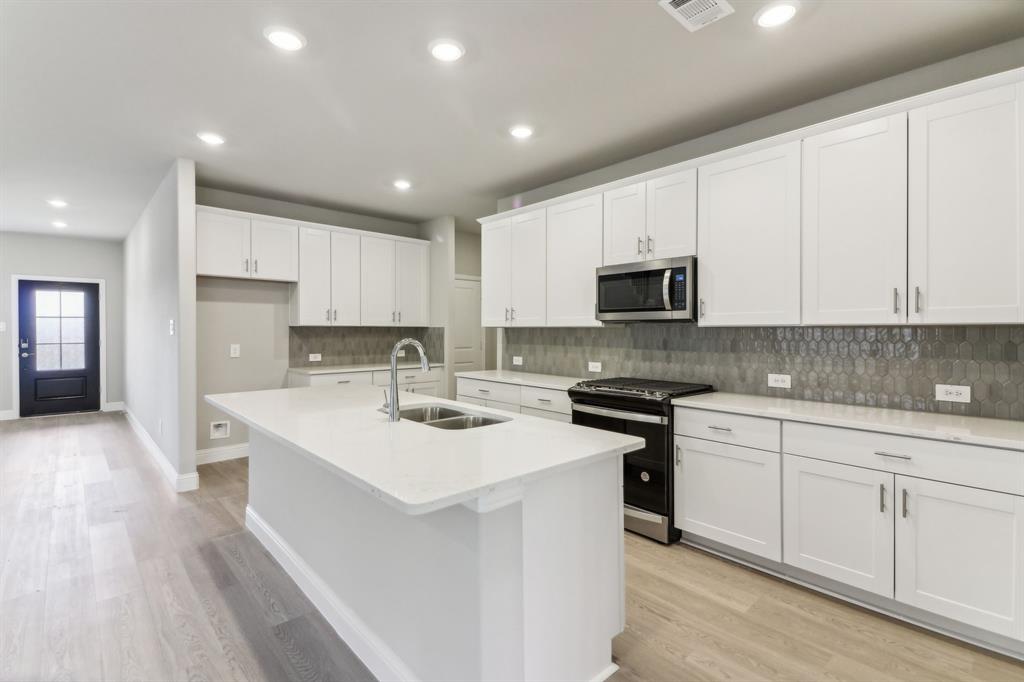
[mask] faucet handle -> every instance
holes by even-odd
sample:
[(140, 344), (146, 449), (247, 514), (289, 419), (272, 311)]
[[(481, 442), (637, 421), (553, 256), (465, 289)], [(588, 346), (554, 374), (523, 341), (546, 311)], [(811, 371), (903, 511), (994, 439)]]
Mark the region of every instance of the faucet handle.
[(383, 389), (382, 389), (384, 393), (384, 401), (382, 407), (386, 412), (389, 408), (388, 393), (386, 388), (385, 388)]

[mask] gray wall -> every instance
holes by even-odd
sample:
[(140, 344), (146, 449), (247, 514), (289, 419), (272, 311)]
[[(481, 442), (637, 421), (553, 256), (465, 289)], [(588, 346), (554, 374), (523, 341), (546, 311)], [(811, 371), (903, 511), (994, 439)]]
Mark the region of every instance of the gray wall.
[(688, 160), (912, 96), (988, 75), (1024, 66), (1024, 38), (1012, 41), (930, 65), (846, 91), (654, 152), (627, 160), (577, 176), (500, 199), (496, 207), (499, 212), (541, 201)]
[(481, 234), (462, 231), (456, 231), (455, 236), (455, 274), (481, 276)]
[(104, 240), (7, 232), (0, 232), (0, 320), (6, 322), (7, 328), (0, 337), (0, 412), (17, 411), (18, 406), (12, 397), (12, 367), (9, 359), (13, 357), (18, 327), (17, 322), (11, 319), (11, 275), (21, 275), (100, 279), (105, 280), (106, 362), (106, 398), (108, 402), (124, 401), (124, 366), (123, 362), (124, 328), (123, 250), (121, 242)]
[[(865, 327), (701, 328), (691, 324), (667, 323), (641, 323), (593, 329), (507, 329), (504, 333), (503, 366), (511, 368), (513, 354), (525, 358), (521, 370), (587, 378), (628, 376), (709, 383), (721, 391), (870, 406), (1024, 420), (1024, 326), (914, 327)], [(934, 401), (934, 385), (938, 383), (972, 386), (972, 403), (965, 404)], [(792, 389), (768, 389), (767, 373), (792, 374)], [(603, 362), (601, 374), (587, 373), (587, 361)]]

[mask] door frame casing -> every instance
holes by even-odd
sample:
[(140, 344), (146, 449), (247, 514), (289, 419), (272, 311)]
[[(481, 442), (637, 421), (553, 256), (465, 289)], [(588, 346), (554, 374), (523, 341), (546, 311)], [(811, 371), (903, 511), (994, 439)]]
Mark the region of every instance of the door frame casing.
[(99, 295), (100, 393), (100, 411), (110, 411), (118, 408), (107, 403), (107, 360), (105, 279), (99, 278), (29, 275), (11, 274), (11, 315), (10, 326), (12, 343), (14, 347), (11, 360), (12, 372), (12, 412), (15, 418), (21, 418), (19, 345), (20, 341), (19, 286), (21, 281), (67, 282), (98, 285)]

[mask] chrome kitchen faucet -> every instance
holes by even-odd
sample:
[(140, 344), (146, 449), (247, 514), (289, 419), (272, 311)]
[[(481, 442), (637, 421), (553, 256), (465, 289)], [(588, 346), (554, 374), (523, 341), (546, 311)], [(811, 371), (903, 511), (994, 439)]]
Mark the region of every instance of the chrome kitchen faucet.
[(400, 420), (399, 409), (399, 402), (397, 386), (397, 364), (398, 352), (405, 346), (410, 345), (417, 349), (419, 353), (422, 372), (429, 372), (429, 363), (423, 346), (419, 341), (412, 338), (405, 338), (398, 341), (393, 348), (390, 358), (390, 391), (387, 397), (387, 406), (389, 421), (396, 422)]

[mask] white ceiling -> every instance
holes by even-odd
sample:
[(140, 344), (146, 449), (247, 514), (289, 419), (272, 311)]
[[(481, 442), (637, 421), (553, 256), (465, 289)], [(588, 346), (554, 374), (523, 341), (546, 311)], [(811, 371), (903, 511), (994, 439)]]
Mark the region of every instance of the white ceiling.
[[(496, 199), (929, 63), (1024, 35), (1024, 3), (1018, 0), (924, 1), (806, 0), (793, 23), (771, 32), (756, 28), (751, 17), (763, 3), (733, 0), (737, 14), (692, 35), (649, 0), (306, 2), (27, 2), (4, 0), (0, 5), (0, 229), (54, 233), (51, 221), (62, 216), (70, 225), (62, 234), (120, 238), (128, 231), (174, 156), (196, 159), (200, 184), (413, 222), (452, 213), (465, 223), (494, 211)], [(265, 42), (261, 29), (276, 23), (303, 31), (310, 44), (299, 53), (282, 53)], [(440, 36), (456, 37), (467, 46), (467, 57), (451, 65), (430, 58), (426, 43)], [(523, 144), (509, 137), (507, 127), (520, 120), (536, 126), (537, 136)], [(208, 148), (194, 137), (198, 130), (215, 130), (228, 139), (221, 148)], [(412, 192), (397, 193), (390, 183), (400, 175), (415, 183)], [(72, 205), (60, 212), (44, 203), (51, 196), (65, 197)]]

